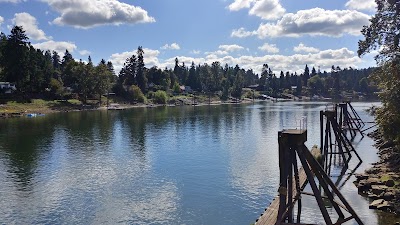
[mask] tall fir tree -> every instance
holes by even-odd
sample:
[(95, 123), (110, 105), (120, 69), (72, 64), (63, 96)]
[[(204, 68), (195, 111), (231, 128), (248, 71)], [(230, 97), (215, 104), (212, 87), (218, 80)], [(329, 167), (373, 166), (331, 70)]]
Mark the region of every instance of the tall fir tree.
[(139, 46), (137, 50), (137, 57), (136, 79), (138, 87), (140, 88), (143, 93), (145, 93), (147, 86), (147, 80), (145, 72), (144, 56), (144, 52), (142, 46)]

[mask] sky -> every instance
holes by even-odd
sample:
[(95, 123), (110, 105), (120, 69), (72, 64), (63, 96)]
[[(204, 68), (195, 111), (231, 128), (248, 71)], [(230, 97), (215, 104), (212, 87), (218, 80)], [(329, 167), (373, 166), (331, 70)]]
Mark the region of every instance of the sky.
[(302, 72), (306, 64), (317, 69), (330, 71), (332, 65), (341, 67), (364, 68), (374, 66), (373, 54), (358, 58), (357, 53), (358, 43), (363, 37), (360, 32), (363, 26), (369, 24), (369, 20), (375, 13), (375, 0), (305, 0), (301, 1), (287, 0), (201, 0), (197, 1), (183, 0), (0, 0), (0, 31), (8, 35), (14, 25), (22, 26), (34, 47), (44, 50), (54, 50), (63, 55), (66, 49), (77, 59), (87, 60), (89, 54), (96, 65), (102, 59), (112, 62), (118, 74), (126, 59), (136, 52), (138, 45), (144, 48), (146, 67), (173, 68), (176, 56), (180, 63), (190, 66), (192, 61), (196, 64), (210, 63), (217, 61), (234, 67), (237, 63), (241, 68), (252, 69), (259, 74), (265, 62), (278, 75), (280, 71)]

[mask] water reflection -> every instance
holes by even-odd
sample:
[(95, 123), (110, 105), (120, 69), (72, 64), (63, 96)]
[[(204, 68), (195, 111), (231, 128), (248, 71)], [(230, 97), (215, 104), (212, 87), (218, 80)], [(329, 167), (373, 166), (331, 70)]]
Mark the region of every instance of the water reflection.
[[(118, 224), (250, 224), (254, 221), (277, 193), (279, 171), (278, 167), (277, 134), (279, 129), (296, 126), (296, 119), (308, 116), (308, 147), (319, 143), (319, 110), (324, 109), (326, 103), (285, 103), (191, 107), (140, 108), (122, 111), (75, 112), (71, 113), (48, 115), (44, 117), (0, 120), (0, 219), (1, 223), (36, 224)], [(368, 202), (362, 197), (354, 197), (354, 188), (351, 177), (342, 187), (342, 192), (351, 198), (350, 204), (371, 224), (377, 223), (381, 214), (368, 210)], [(377, 158), (375, 153), (362, 152), (364, 163), (358, 170), (362, 170)], [(356, 143), (356, 149), (368, 149), (373, 142), (368, 138)], [(317, 213), (313, 207), (305, 210), (306, 217), (313, 221)], [(359, 108), (365, 108), (367, 104), (352, 105)], [(350, 163), (349, 169), (356, 167)]]

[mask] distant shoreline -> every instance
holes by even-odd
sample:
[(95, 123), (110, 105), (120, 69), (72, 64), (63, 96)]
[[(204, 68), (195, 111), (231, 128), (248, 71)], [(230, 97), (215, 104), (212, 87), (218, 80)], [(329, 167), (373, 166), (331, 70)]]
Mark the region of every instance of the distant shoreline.
[[(98, 106), (94, 105), (74, 104), (61, 104), (57, 105), (51, 104), (55, 101), (46, 102), (41, 104), (29, 103), (15, 103), (11, 105), (5, 104), (0, 104), (0, 118), (7, 118), (20, 117), (35, 114), (41, 115), (46, 114), (72, 112), (86, 111), (105, 110), (123, 110), (135, 108), (142, 108), (165, 107), (193, 106), (221, 105), (246, 104), (257, 102), (274, 102), (270, 100), (250, 99), (246, 98), (239, 101), (226, 101), (216, 100), (196, 102), (195, 104), (189, 104), (189, 100), (186, 104), (168, 104), (138, 103), (134, 104), (118, 103), (112, 103), (107, 107), (106, 105)], [(310, 102), (328, 101), (326, 100), (302, 100), (282, 99), (278, 102)], [(44, 101), (43, 99), (37, 99), (40, 101)]]
[[(202, 102), (198, 102), (195, 104), (150, 104), (140, 103), (134, 104), (112, 103), (108, 107), (104, 105), (100, 106), (92, 105), (70, 105), (66, 106), (62, 105), (58, 106), (42, 105), (36, 105), (32, 103), (16, 103), (10, 106), (6, 104), (0, 105), (0, 118), (10, 118), (19, 117), (36, 114), (40, 115), (45, 114), (59, 113), (68, 112), (91, 111), (100, 110), (122, 110), (136, 108), (168, 107), (191, 106), (221, 105), (226, 104), (246, 104), (251, 103), (254, 101), (251, 99), (245, 99), (237, 102), (231, 101), (220, 101)], [(263, 100), (255, 100), (254, 102), (263, 102)]]

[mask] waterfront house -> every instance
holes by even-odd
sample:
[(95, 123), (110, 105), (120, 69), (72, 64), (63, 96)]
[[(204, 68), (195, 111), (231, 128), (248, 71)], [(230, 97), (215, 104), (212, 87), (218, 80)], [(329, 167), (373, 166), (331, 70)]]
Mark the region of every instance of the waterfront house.
[(16, 90), (16, 88), (15, 84), (8, 82), (0, 82), (0, 88), (1, 92), (5, 93), (6, 94), (10, 94)]

